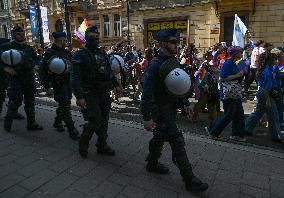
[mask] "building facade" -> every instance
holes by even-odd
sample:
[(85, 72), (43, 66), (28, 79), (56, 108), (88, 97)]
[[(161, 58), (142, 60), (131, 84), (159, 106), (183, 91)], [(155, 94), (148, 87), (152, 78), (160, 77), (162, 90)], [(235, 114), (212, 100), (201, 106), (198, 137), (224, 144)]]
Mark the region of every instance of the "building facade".
[(189, 43), (193, 43), (199, 48), (208, 48), (218, 42), (226, 42), (229, 46), (232, 42), (234, 23), (234, 15), (237, 13), (247, 26), (249, 30), (248, 36), (255, 40), (262, 39), (266, 41), (271, 42), (277, 46), (281, 45), (284, 40), (284, 1), (272, 0), (268, 1), (264, 0), (241, 0), (237, 1), (227, 0), (209, 1), (199, 0), (195, 0), (157, 1), (146, 0), (142, 1), (135, 1), (131, 2), (131, 32), (133, 40), (137, 46), (144, 48), (151, 45), (153, 40), (153, 35), (159, 30), (164, 28), (173, 27), (178, 29), (181, 45), (185, 45)]
[(99, 28), (100, 34), (100, 40), (102, 45), (106, 46), (110, 46), (116, 44), (116, 43), (126, 41), (126, 34), (127, 30), (126, 27), (127, 21), (126, 12), (125, 1), (119, 1), (121, 0), (116, 1), (112, 0), (98, 0), (97, 3), (96, 9), (89, 13), (88, 17), (89, 23), (95, 25)]
[(8, 0), (0, 0), (0, 38), (10, 38), (10, 20), (9, 13)]
[[(25, 29), (27, 38), (29, 42), (39, 42), (37, 41), (33, 41), (32, 38), (29, 11), (29, 5), (35, 5), (36, 0), (9, 0), (9, 7), (11, 22), (12, 26), (19, 25)], [(63, 0), (39, 0), (40, 5), (47, 8), (48, 27), (50, 35), (55, 31), (61, 31), (65, 30), (65, 20), (64, 7)], [(68, 0), (68, 7), (70, 20), (71, 32), (72, 34), (78, 27), (87, 15), (89, 9), (92, 8), (92, 4), (93, 0)]]

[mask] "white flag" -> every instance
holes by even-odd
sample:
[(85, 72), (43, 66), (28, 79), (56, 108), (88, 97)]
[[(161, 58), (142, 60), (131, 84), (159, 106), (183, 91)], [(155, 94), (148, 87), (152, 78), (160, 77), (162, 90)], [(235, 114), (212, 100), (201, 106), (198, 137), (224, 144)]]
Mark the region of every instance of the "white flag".
[(47, 7), (40, 7), (41, 11), (42, 25), (42, 29), (44, 41), (44, 43), (48, 43), (50, 42), (49, 35), (48, 19), (47, 12)]
[(244, 46), (244, 37), (248, 29), (247, 28), (240, 18), (239, 18), (237, 14), (235, 14), (234, 27), (233, 36), (233, 40), (232, 45), (235, 46), (239, 46), (243, 48)]

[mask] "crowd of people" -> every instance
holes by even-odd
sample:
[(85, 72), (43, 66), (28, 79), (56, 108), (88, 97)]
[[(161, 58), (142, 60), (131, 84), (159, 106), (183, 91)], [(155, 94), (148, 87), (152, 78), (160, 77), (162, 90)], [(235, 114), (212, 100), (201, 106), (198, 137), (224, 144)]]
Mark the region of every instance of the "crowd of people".
[[(206, 129), (212, 137), (217, 138), (228, 124), (233, 120), (232, 139), (241, 141), (245, 141), (245, 135), (253, 136), (255, 127), (258, 123), (263, 126), (268, 126), (271, 136), (271, 141), (283, 143), (283, 132), (280, 132), (284, 129), (283, 118), (283, 98), (282, 93), (284, 85), (283, 83), (284, 65), (284, 47), (275, 47), (270, 43), (259, 40), (254, 44), (250, 43), (241, 48), (228, 47), (223, 43), (218, 43), (203, 53), (202, 57), (197, 56), (200, 54), (197, 49), (193, 44), (179, 48), (175, 56), (178, 60), (181, 68), (187, 72), (191, 79), (192, 85), (187, 97), (194, 97), (197, 101), (193, 109), (192, 122), (196, 121), (200, 112), (208, 112), (208, 120), (211, 125)], [(144, 74), (152, 59), (158, 56), (159, 47), (159, 43), (155, 42), (153, 48), (146, 48), (144, 52), (136, 51), (135, 46), (127, 46), (123, 47), (122, 45), (112, 46), (107, 53), (119, 55), (125, 59), (125, 64), (122, 68), (121, 72), (117, 76), (121, 83), (121, 87), (124, 91), (131, 85), (134, 94), (132, 96), (134, 101), (140, 101), (142, 93), (144, 81)], [(255, 106), (254, 112), (245, 120), (242, 103), (250, 99), (254, 97)], [(221, 119), (218, 115), (220, 115), (221, 108), (220, 101), (224, 106), (225, 118)], [(120, 95), (114, 92), (113, 99), (118, 102)], [(212, 122), (216, 123), (219, 118), (222, 125), (214, 125)], [(253, 89), (257, 89), (256, 93), (251, 91)], [(227, 78), (232, 75), (237, 75), (228, 79)], [(271, 74), (270, 78), (264, 75)], [(254, 86), (251, 85), (255, 82)]]
[[(208, 188), (208, 184), (202, 182), (194, 174), (186, 153), (184, 139), (176, 124), (177, 109), (181, 109), (183, 114), (189, 117), (193, 124), (198, 118), (199, 112), (208, 111), (209, 126), (204, 127), (211, 138), (218, 139), (226, 126), (232, 121), (232, 134), (230, 138), (235, 141), (246, 141), (246, 136), (253, 136), (255, 127), (266, 114), (266, 118), (272, 141), (284, 144), (283, 124), (283, 98), (282, 91), (283, 85), (284, 51), (283, 47), (276, 48), (270, 43), (259, 40), (254, 45), (248, 44), (243, 48), (236, 46), (227, 47), (225, 43), (216, 44), (199, 57), (199, 52), (193, 44), (178, 48), (177, 29), (165, 29), (158, 32), (153, 48), (146, 48), (143, 52), (132, 46), (119, 43), (109, 49), (99, 46), (99, 33), (97, 27), (91, 25), (86, 31), (86, 45), (73, 53), (66, 49), (66, 34), (62, 32), (53, 32), (54, 43), (44, 51), (39, 48), (32, 48), (26, 41), (24, 30), (19, 27), (14, 27), (12, 34), (13, 40), (0, 46), (1, 50), (0, 73), (0, 107), (1, 111), (6, 97), (6, 89), (9, 97), (8, 107), (4, 121), (4, 130), (8, 132), (12, 131), (13, 120), (19, 116), (18, 109), (24, 100), (27, 122), (27, 130), (44, 130), (36, 121), (35, 112), (36, 75), (48, 96), (53, 97), (58, 104), (53, 126), (58, 132), (63, 132), (66, 127), (72, 140), (79, 140), (79, 152), (82, 158), (87, 158), (90, 141), (95, 132), (97, 136), (97, 153), (103, 155), (114, 156), (115, 152), (107, 142), (108, 136), (108, 123), (111, 106), (111, 101), (120, 102), (120, 97), (131, 94), (132, 99), (140, 103), (145, 129), (153, 132), (153, 137), (150, 142), (146, 171), (162, 174), (167, 174), (170, 170), (159, 162), (164, 142), (169, 142), (173, 155), (173, 161), (179, 169), (187, 190), (194, 192), (202, 192)], [(76, 129), (71, 113), (71, 103), (72, 95), (76, 96), (76, 104), (81, 108), (83, 116), (86, 122), (81, 133)], [(256, 102), (255, 111), (246, 119), (243, 108), (243, 101), (249, 99), (251, 85), (255, 81), (257, 85)], [(119, 65), (118, 70), (112, 67), (111, 56), (117, 56), (116, 60)], [(189, 97), (195, 97), (198, 102), (191, 108), (189, 101)], [(221, 101), (225, 113), (221, 113)], [(112, 100), (109, 92), (112, 91)]]

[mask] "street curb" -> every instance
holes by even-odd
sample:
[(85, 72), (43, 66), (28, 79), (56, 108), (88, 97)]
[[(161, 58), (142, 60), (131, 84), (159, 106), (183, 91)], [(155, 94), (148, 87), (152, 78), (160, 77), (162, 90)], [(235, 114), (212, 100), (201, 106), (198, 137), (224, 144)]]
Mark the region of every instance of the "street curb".
[[(241, 146), (244, 147), (251, 147), (255, 149), (262, 150), (266, 150), (264, 151), (271, 152), (284, 153), (284, 150), (270, 147), (264, 146), (259, 145), (246, 142), (239, 142), (233, 141), (227, 138), (221, 138), (217, 140), (212, 140), (207, 137), (207, 136), (201, 134), (195, 133), (188, 133), (187, 130), (188, 126), (185, 126), (180, 123), (178, 123), (179, 128), (182, 132), (186, 138), (192, 139), (193, 136), (195, 140), (197, 136), (197, 139), (201, 139), (206, 142), (210, 141), (211, 142), (216, 142), (213, 144), (218, 144), (223, 143)], [(133, 114), (129, 113), (120, 113), (111, 111), (110, 114), (110, 118), (120, 120), (118, 121), (122, 123), (129, 122), (131, 126), (122, 124), (122, 125), (127, 126), (138, 129), (144, 130), (143, 127), (143, 120), (142, 115)], [(53, 107), (57, 107), (57, 103), (55, 101), (49, 100), (45, 100), (38, 98), (36, 98), (36, 104), (49, 106)], [(80, 112), (81, 111), (80, 107), (73, 105), (71, 105), (71, 109), (74, 111)]]

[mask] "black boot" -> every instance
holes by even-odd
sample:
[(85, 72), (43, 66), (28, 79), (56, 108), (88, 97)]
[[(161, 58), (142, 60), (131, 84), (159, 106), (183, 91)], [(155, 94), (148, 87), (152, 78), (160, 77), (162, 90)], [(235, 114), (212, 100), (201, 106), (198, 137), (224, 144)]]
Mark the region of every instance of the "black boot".
[(79, 132), (74, 128), (73, 130), (69, 130), (69, 137), (73, 140), (79, 140), (80, 138)]
[(43, 130), (43, 127), (39, 125), (35, 122), (33, 123), (29, 123), (27, 126), (27, 130), (32, 131), (39, 131)]
[(89, 145), (89, 140), (87, 140), (83, 137), (85, 136), (81, 136), (79, 142), (79, 152), (82, 158), (87, 158)]
[(55, 121), (53, 125), (54, 129), (55, 127), (57, 131), (60, 132), (64, 132), (65, 130), (63, 125), (62, 122), (59, 122)]
[(194, 193), (202, 192), (207, 190), (208, 188), (209, 187), (207, 183), (204, 183), (199, 179), (195, 176), (193, 176), (192, 179), (185, 181), (186, 186), (186, 190), (187, 190)]
[(115, 150), (113, 150), (110, 146), (106, 144), (107, 145), (101, 146), (103, 147), (98, 147), (97, 149), (97, 153), (102, 155), (111, 156), (115, 156)]
[(149, 172), (153, 172), (159, 174), (167, 174), (169, 173), (169, 169), (164, 165), (158, 162), (154, 163), (150, 162), (149, 161), (146, 167), (146, 170)]

